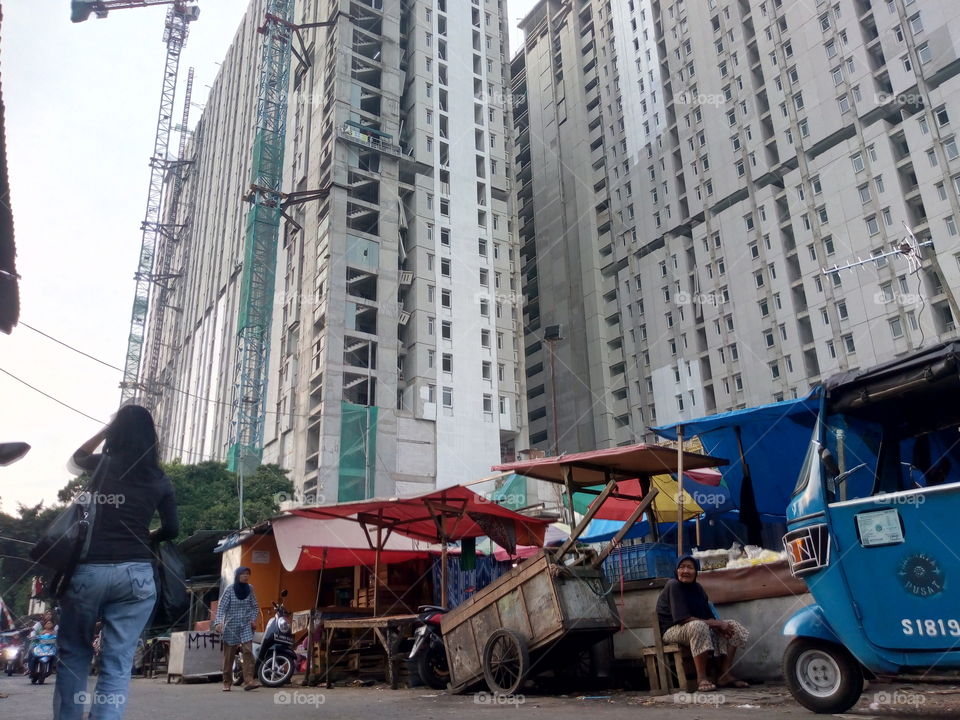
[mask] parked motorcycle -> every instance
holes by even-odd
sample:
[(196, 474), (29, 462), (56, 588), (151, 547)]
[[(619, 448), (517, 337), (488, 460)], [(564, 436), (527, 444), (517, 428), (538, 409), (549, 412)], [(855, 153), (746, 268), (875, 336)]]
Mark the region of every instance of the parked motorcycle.
[(414, 632), (414, 644), (407, 659), (417, 661), (418, 672), (422, 680), (431, 688), (441, 690), (447, 687), (450, 677), (447, 659), (441, 631), (441, 620), (449, 609), (438, 606), (424, 605), (418, 608), (420, 624)]
[(57, 653), (56, 642), (56, 635), (52, 633), (45, 633), (32, 638), (28, 656), (30, 660), (30, 676), (31, 684), (43, 684), (45, 680), (52, 672)]
[[(280, 602), (273, 602), (274, 616), (268, 623), (263, 634), (254, 633), (253, 652), (255, 663), (255, 674), (261, 684), (267, 687), (279, 687), (290, 682), (297, 665), (297, 656), (293, 649), (294, 639), (291, 624), (291, 613), (283, 606), (283, 599), (287, 594), (287, 590), (282, 590)], [(233, 679), (235, 685), (240, 685), (243, 680), (241, 659), (239, 653), (234, 662)]]

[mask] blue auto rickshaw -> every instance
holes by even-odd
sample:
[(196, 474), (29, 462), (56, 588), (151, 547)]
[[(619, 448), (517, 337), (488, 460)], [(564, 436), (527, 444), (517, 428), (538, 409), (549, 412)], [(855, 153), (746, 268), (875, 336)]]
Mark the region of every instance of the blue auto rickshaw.
[(816, 603), (797, 612), (784, 626), (784, 634), (793, 637), (783, 656), (783, 672), (791, 693), (800, 704), (817, 713), (842, 713), (858, 702), (865, 678), (909, 672), (960, 668), (960, 380), (960, 343), (952, 341), (864, 371), (849, 372), (829, 379), (822, 388), (820, 410), (806, 459), (788, 509), (784, 542), (794, 574), (805, 579)]

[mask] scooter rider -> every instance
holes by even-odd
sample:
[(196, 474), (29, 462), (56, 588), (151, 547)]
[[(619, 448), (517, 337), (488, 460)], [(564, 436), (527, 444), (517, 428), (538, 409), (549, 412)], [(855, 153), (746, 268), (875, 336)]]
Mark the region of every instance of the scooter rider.
[(31, 682), (35, 682), (35, 674), (39, 660), (32, 651), (34, 647), (43, 644), (55, 645), (56, 641), (56, 629), (52, 620), (49, 619), (45, 621), (40, 633), (32, 635), (29, 642), (27, 655), (28, 661), (28, 674), (31, 678)]

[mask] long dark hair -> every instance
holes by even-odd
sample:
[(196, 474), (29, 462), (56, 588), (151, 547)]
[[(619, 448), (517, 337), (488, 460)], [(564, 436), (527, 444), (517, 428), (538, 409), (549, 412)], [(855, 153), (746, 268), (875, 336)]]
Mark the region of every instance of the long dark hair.
[(153, 418), (149, 411), (140, 405), (129, 404), (120, 408), (107, 429), (104, 447), (104, 452), (112, 458), (117, 460), (126, 469), (138, 469), (153, 470), (159, 468), (158, 439)]

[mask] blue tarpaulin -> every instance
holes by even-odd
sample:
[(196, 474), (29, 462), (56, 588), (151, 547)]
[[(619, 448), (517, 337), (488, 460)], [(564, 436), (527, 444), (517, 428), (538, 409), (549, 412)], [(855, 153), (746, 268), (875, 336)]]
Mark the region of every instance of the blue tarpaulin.
[(820, 392), (819, 387), (803, 398), (705, 417), (700, 419), (652, 428), (659, 436), (676, 441), (678, 425), (683, 427), (684, 438), (699, 437), (705, 454), (728, 459), (730, 464), (721, 468), (722, 484), (728, 488), (735, 505), (742, 508), (744, 471), (740, 450), (742, 444), (743, 457), (749, 469), (756, 509), (760, 516), (783, 517), (806, 453), (819, 408)]

